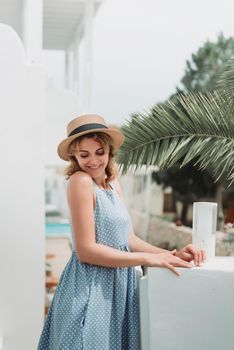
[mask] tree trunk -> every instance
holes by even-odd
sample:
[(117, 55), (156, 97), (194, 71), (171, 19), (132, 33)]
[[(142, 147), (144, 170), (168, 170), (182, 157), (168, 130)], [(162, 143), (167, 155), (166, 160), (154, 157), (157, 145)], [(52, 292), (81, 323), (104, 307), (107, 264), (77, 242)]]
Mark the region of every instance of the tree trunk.
[(184, 225), (187, 225), (187, 216), (189, 205), (189, 203), (187, 202), (183, 202), (183, 204), (181, 216), (181, 220)]

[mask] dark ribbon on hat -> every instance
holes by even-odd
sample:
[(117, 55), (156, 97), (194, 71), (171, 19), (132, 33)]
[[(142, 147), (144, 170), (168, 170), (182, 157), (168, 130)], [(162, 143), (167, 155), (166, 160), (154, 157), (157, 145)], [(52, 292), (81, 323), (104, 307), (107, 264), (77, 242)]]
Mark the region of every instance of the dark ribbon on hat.
[(69, 137), (74, 135), (80, 132), (87, 131), (87, 130), (103, 128), (108, 128), (108, 127), (102, 124), (96, 123), (88, 123), (90, 124), (86, 124), (79, 127), (73, 130), (68, 136)]

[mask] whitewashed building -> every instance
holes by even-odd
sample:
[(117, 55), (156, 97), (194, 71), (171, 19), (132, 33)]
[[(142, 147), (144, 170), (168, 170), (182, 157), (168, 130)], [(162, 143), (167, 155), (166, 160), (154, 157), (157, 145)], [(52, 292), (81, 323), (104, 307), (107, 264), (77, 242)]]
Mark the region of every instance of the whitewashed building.
[[(0, 4), (0, 92), (1, 99), (0, 110), (1, 125), (0, 132), (0, 152), (1, 166), (0, 189), (0, 234), (1, 238), (0, 251), (0, 349), (13, 350), (35, 350), (44, 319), (45, 251), (45, 217), (44, 188), (54, 189), (52, 202), (61, 203), (60, 194), (64, 192), (64, 184), (60, 177), (53, 176), (65, 165), (56, 155), (57, 142), (64, 137), (64, 127), (71, 118), (89, 109), (90, 99), (92, 67), (92, 20), (102, 3), (102, 0), (57, 0), (2, 0)], [(51, 79), (48, 79), (43, 61), (43, 49), (52, 50), (63, 50), (66, 56), (65, 77), (65, 89), (58, 88)], [(81, 76), (79, 76), (79, 46), (82, 39), (84, 43), (84, 57)]]

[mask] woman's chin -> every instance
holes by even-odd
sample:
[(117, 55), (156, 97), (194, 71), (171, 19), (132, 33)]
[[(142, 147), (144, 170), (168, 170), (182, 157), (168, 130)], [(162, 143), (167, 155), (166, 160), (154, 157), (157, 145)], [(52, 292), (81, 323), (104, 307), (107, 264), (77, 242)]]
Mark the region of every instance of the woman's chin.
[(104, 167), (102, 166), (96, 169), (86, 169), (86, 172), (90, 174), (94, 179), (95, 176), (95, 178), (104, 176), (105, 174)]

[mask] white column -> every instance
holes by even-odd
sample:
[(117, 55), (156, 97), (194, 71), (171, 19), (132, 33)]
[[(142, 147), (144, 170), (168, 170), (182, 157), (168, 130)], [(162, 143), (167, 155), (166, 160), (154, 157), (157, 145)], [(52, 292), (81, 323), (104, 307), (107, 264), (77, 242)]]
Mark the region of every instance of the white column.
[(79, 45), (77, 42), (76, 44), (73, 51), (73, 89), (78, 95), (79, 93)]
[[(68, 46), (67, 47), (66, 53), (67, 57), (66, 58), (66, 62), (67, 66), (66, 71), (68, 85), (67, 87), (72, 90), (77, 94), (78, 94), (80, 89), (78, 88), (82, 85), (80, 84), (79, 63), (79, 48), (81, 37), (81, 33), (83, 29), (84, 25), (84, 18), (78, 23), (71, 40)], [(83, 92), (83, 88), (82, 86), (82, 90)]]
[(85, 8), (84, 29), (84, 105), (85, 109), (89, 110), (91, 108), (92, 80), (92, 25), (94, 13), (94, 0), (86, 0), (85, 3)]
[(27, 56), (28, 62), (41, 63), (42, 57), (43, 28), (43, 0), (23, 0), (22, 17), (22, 37)]
[(44, 226), (45, 222), (44, 201), (44, 156), (45, 152), (44, 131), (45, 105), (44, 70), (42, 64), (26, 64), (25, 55), (22, 44), (10, 27), (0, 24), (0, 94), (1, 98), (0, 109), (1, 120), (0, 155), (2, 170), (0, 174), (0, 274), (0, 339), (2, 338), (3, 350), (16, 350), (36, 349), (39, 335), (43, 325), (44, 319), (45, 275), (45, 239)]
[(72, 90), (73, 88), (73, 74), (74, 69), (73, 66), (74, 62), (72, 61), (74, 60), (73, 55), (73, 50), (71, 49), (67, 49), (65, 53), (65, 80), (64, 85), (66, 89), (68, 89)]
[(69, 89), (69, 67), (70, 69), (69, 64), (69, 51), (67, 51), (69, 50), (65, 51), (65, 70), (64, 83), (64, 87), (67, 89)]
[(193, 244), (198, 250), (202, 249), (206, 251), (207, 260), (212, 260), (215, 256), (216, 233), (217, 217), (217, 203), (207, 202), (195, 202), (193, 205), (193, 233), (192, 238)]

